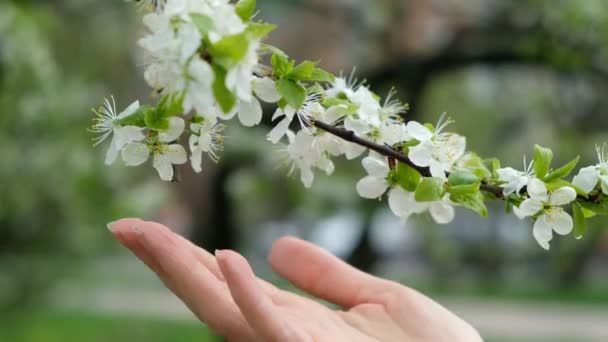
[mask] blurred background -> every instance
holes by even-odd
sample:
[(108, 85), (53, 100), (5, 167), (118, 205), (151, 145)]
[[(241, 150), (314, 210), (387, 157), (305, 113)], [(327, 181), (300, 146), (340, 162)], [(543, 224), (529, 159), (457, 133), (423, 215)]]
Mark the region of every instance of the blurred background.
[[(103, 166), (106, 145), (93, 150), (89, 132), (91, 109), (112, 93), (121, 109), (135, 99), (150, 102), (150, 92), (142, 78), (142, 55), (135, 42), (144, 33), (138, 11), (123, 0), (0, 1), (0, 313), (0, 341), (218, 341), (138, 261), (119, 247), (104, 228), (107, 222), (127, 215), (162, 221), (205, 248), (235, 248), (248, 256), (260, 276), (287, 287), (264, 263), (272, 241), (284, 235), (297, 235), (323, 246), (361, 269), (398, 281), (428, 294), (475, 325), (488, 341), (608, 341), (608, 237), (605, 218), (594, 219), (585, 238), (577, 241), (570, 236), (554, 240), (549, 254), (537, 246), (531, 234), (531, 224), (506, 214), (500, 202), (491, 207), (489, 220), (463, 210), (450, 226), (437, 226), (425, 215), (404, 223), (392, 216), (384, 203), (359, 199), (353, 185), (364, 173), (358, 162), (340, 162), (335, 177), (319, 177), (310, 192), (277, 165), (272, 146), (264, 141), (268, 127), (249, 129), (229, 126), (226, 152), (217, 166), (207, 162), (204, 174), (195, 175), (184, 169), (182, 184), (161, 183), (151, 167), (132, 169)], [(327, 70), (349, 74), (352, 67), (382, 96), (394, 85), (402, 99), (411, 104), (410, 119), (434, 122), (442, 112), (449, 112), (457, 122), (451, 129), (468, 137), (469, 149), (519, 168), (535, 142), (554, 148), (558, 164), (580, 153), (585, 164), (595, 163), (594, 145), (608, 140), (608, 2), (601, 0), (375, 0), (258, 0), (262, 18), (280, 25), (269, 41), (298, 59), (318, 59)]]

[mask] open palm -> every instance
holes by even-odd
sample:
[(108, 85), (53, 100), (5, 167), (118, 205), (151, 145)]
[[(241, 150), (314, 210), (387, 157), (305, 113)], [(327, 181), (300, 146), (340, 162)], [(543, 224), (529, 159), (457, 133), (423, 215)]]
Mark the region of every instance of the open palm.
[(160, 224), (133, 219), (124, 219), (108, 225), (114, 236), (151, 268), (163, 281), (192, 311), (197, 317), (217, 333), (232, 341), (465, 341), (481, 341), (479, 335), (471, 326), (435, 302), (413, 290), (396, 283), (377, 278), (357, 270), (312, 244), (293, 238), (284, 238), (275, 242), (269, 257), (270, 264), (275, 271), (299, 288), (313, 296), (337, 305), (342, 309), (331, 309), (313, 299), (282, 290), (256, 277), (248, 263), (240, 254), (232, 251), (218, 251), (213, 255), (199, 248)]

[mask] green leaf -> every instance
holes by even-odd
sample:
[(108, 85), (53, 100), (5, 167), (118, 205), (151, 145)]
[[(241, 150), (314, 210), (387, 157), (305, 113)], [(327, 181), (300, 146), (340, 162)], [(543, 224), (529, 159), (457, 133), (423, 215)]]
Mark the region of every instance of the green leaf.
[(554, 191), (562, 187), (570, 187), (574, 189), (580, 197), (588, 198), (588, 194), (578, 187), (567, 181), (562, 179), (557, 179), (549, 182), (546, 182), (545, 184), (547, 188), (550, 192)]
[(488, 212), (487, 208), (485, 204), (483, 195), (479, 191), (474, 193), (462, 194), (453, 194), (450, 196), (450, 200), (476, 212), (483, 217), (488, 217)]
[(553, 158), (553, 153), (550, 149), (543, 147), (539, 145), (535, 145), (534, 160), (534, 168), (536, 177), (540, 179), (544, 179), (550, 169), (551, 162)]
[(306, 97), (306, 89), (301, 85), (297, 82), (292, 80), (286, 79), (281, 79), (276, 82), (276, 86), (277, 90), (290, 106), (297, 110), (302, 106), (305, 101)]
[(238, 16), (244, 21), (249, 21), (250, 18), (254, 15), (256, 6), (256, 0), (240, 0), (239, 2), (235, 4), (235, 9)]
[(335, 80), (335, 76), (329, 72), (323, 69), (319, 68), (315, 68), (309, 80), (309, 81), (320, 82), (332, 82)]
[(468, 170), (463, 169), (459, 169), (451, 173), (448, 179), (448, 184), (447, 189), (451, 194), (456, 195), (463, 195), (478, 192), (481, 184), (481, 180), (475, 174)]
[(227, 71), (217, 64), (212, 65), (214, 71), (215, 77), (214, 82), (212, 87), (216, 100), (220, 106), (224, 113), (230, 112), (234, 107), (236, 103), (236, 98), (234, 94), (226, 87), (225, 82)]
[(181, 94), (173, 94), (171, 95), (166, 95), (161, 98), (157, 107), (163, 117), (170, 117), (179, 115), (183, 113), (183, 102), (184, 96)]
[(492, 172), (492, 176), (495, 178), (499, 178), (499, 176), (497, 172), (497, 170), (501, 168), (501, 163), (499, 162), (501, 161), (496, 158), (489, 158), (491, 159), (486, 159), (483, 161), (485, 166)]
[(581, 239), (584, 235), (587, 229), (585, 216), (582, 208), (578, 203), (574, 203), (572, 207), (573, 212), (574, 230), (574, 237), (577, 239)]
[(207, 35), (214, 27), (214, 23), (212, 18), (206, 15), (199, 13), (190, 13), (190, 17), (192, 21), (198, 29), (201, 34), (203, 37)]
[(281, 51), (281, 53), (273, 53), (271, 60), (271, 64), (273, 67), (273, 72), (277, 77), (281, 78), (290, 73), (294, 69), (295, 61), (290, 61), (288, 56)]
[(157, 108), (152, 110), (146, 111), (144, 116), (144, 120), (147, 127), (153, 130), (160, 131), (165, 130), (169, 128), (169, 122), (168, 118), (164, 115), (163, 111)]
[(417, 170), (410, 166), (406, 164), (402, 163), (398, 163), (393, 171), (395, 179), (394, 179), (401, 187), (407, 191), (411, 192), (415, 192), (421, 179), (421, 174)]
[(459, 162), (459, 166), (467, 169), (476, 175), (480, 180), (490, 178), (492, 177), (492, 173), (481, 158), (475, 153), (470, 152), (463, 156)]
[(297, 66), (291, 71), (284, 77), (294, 80), (309, 80), (312, 74), (316, 67), (316, 63), (311, 61), (304, 61)]
[(560, 179), (565, 177), (569, 175), (571, 173), (578, 163), (580, 159), (580, 155), (573, 160), (558, 169), (551, 172), (546, 175), (545, 180), (546, 181), (548, 182), (556, 179)]
[[(587, 201), (580, 201), (576, 203), (580, 205), (583, 207), (583, 208), (598, 215), (608, 215), (608, 197), (604, 197), (599, 201), (595, 202)], [(587, 215), (585, 216), (590, 217), (588, 213)]]
[(347, 107), (346, 112), (349, 114), (354, 113), (358, 110), (358, 106), (347, 100), (337, 98), (333, 97), (329, 97), (331, 98), (326, 98), (322, 100), (322, 104), (325, 108), (329, 108), (340, 105), (345, 106)]
[(267, 23), (259, 22), (251, 22), (247, 27), (247, 32), (250, 37), (257, 40), (263, 38), (276, 29), (277, 27), (276, 25)]
[(130, 115), (118, 121), (121, 126), (129, 126), (146, 127), (145, 116), (148, 111), (152, 111), (155, 109), (147, 105), (141, 105), (137, 111)]
[(221, 65), (224, 69), (228, 69), (237, 64), (246, 56), (249, 45), (249, 40), (246, 32), (243, 33), (226, 36), (214, 44), (209, 47), (209, 52), (214, 59), (214, 63)]
[(415, 195), (415, 200), (419, 202), (429, 202), (441, 200), (445, 192), (444, 187), (444, 181), (440, 178), (423, 178), (420, 182), (416, 190)]

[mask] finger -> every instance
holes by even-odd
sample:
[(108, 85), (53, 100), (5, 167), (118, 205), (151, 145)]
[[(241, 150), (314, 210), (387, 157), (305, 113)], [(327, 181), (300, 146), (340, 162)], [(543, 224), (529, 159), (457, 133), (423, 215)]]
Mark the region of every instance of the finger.
[(138, 235), (133, 228), (142, 223), (142, 220), (134, 218), (122, 220), (122, 223), (114, 228), (113, 223), (108, 224), (108, 228), (117, 240), (130, 250), (130, 251), (147, 265), (151, 269), (160, 272), (160, 267), (149, 255), (138, 240)]
[(224, 275), (233, 298), (243, 314), (246, 320), (256, 333), (260, 334), (264, 340), (277, 341), (297, 341), (289, 330), (287, 325), (280, 315), (278, 307), (275, 306), (271, 300), (260, 288), (253, 272), (247, 261), (240, 254), (226, 250), (226, 251), (216, 251), (216, 257), (221, 270)]
[(288, 280), (297, 287), (313, 295), (346, 308), (350, 308), (359, 304), (374, 302), (379, 293), (385, 293), (394, 287), (390, 282), (377, 278), (358, 270), (322, 249), (308, 242), (294, 238), (287, 237), (277, 240), (273, 245), (269, 257), (269, 262), (275, 272)]
[(134, 225), (132, 220), (122, 220), (112, 224), (112, 231), (131, 237), (135, 237), (151, 263), (156, 266), (153, 269), (170, 290), (176, 294), (190, 309), (197, 317), (210, 326), (212, 330), (232, 339), (245, 340), (253, 335), (250, 328), (232, 299), (226, 285), (218, 280), (207, 268), (201, 266), (198, 261), (184, 243), (170, 234), (166, 234), (167, 228), (157, 223), (141, 221)]

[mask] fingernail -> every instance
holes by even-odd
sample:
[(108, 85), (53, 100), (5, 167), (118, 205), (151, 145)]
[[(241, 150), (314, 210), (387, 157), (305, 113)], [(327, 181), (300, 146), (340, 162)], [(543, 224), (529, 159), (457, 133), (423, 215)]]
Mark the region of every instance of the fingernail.
[(225, 257), (225, 252), (226, 251), (222, 250), (216, 249), (218, 250), (215, 250), (214, 254), (217, 259), (223, 259), (221, 258)]
[(107, 228), (111, 233), (115, 233), (117, 228), (116, 223), (119, 221), (113, 221), (107, 224)]

